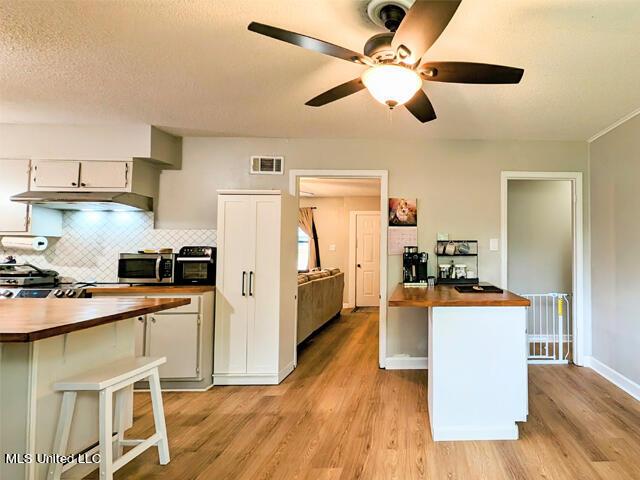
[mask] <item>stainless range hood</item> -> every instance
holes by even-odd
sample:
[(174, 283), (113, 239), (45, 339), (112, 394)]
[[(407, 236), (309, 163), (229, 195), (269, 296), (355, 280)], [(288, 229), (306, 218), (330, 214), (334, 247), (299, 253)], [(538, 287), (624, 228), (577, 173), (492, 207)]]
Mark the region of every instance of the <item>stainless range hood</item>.
[(10, 197), (11, 201), (61, 210), (113, 211), (153, 211), (153, 198), (139, 194), (124, 192), (67, 192), (45, 191), (28, 191)]

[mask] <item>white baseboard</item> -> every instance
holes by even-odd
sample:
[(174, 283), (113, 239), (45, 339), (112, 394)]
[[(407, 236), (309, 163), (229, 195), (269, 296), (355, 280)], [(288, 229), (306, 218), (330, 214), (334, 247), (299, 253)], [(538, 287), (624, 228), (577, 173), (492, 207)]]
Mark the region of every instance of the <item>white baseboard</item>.
[(517, 440), (519, 436), (518, 431), (518, 427), (515, 423), (511, 425), (478, 427), (480, 426), (464, 426), (432, 428), (432, 436), (434, 441), (474, 441), (497, 440)]
[(428, 357), (397, 356), (393, 356), (391, 357), (386, 357), (385, 368), (391, 370), (416, 370), (414, 369), (424, 370), (428, 369)]
[(269, 373), (265, 374), (213, 374), (214, 381), (214, 385), (218, 386), (229, 385), (277, 385), (293, 371), (295, 367), (293, 360), (276, 374)]
[(632, 380), (628, 378), (591, 356), (587, 356), (585, 359), (585, 366), (589, 367), (606, 379), (636, 399), (640, 401), (640, 385)]
[(295, 365), (293, 361), (291, 363), (286, 366), (282, 369), (280, 371), (278, 374), (278, 383), (282, 382), (294, 369)]

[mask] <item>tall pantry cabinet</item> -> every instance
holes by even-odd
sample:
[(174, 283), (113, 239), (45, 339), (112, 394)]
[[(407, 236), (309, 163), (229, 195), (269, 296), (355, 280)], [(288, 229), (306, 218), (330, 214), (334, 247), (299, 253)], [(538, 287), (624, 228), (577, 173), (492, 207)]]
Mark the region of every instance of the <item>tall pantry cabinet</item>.
[(294, 369), (296, 356), (297, 240), (297, 206), (293, 196), (274, 190), (218, 190), (216, 301), (214, 363), (214, 385), (245, 385), (278, 384)]

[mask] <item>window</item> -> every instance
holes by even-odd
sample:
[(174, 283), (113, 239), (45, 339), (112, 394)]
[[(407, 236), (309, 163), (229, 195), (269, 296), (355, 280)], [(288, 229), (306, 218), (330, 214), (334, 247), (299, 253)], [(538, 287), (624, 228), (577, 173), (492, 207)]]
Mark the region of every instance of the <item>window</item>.
[(298, 271), (304, 271), (308, 270), (308, 265), (310, 249), (310, 240), (308, 235), (300, 228), (298, 228), (298, 254), (297, 267)]

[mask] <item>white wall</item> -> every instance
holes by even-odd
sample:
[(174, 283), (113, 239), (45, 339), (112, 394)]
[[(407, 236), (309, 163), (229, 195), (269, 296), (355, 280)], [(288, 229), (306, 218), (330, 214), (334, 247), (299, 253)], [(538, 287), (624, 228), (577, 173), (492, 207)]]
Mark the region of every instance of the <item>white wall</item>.
[(635, 382), (640, 384), (640, 323), (638, 311), (640, 291), (640, 116), (636, 116), (590, 144), (592, 256), (592, 297), (593, 357)]
[[(401, 141), (341, 139), (191, 138), (183, 140), (183, 170), (162, 172), (157, 221), (157, 228), (216, 228), (216, 188), (288, 188), (288, 172), (283, 176), (253, 176), (248, 173), (250, 155), (284, 154), (286, 169), (378, 169), (389, 170), (389, 196), (418, 197), (419, 247), (432, 252), (437, 232), (449, 232), (453, 237), (476, 238), (480, 241), (480, 275), (483, 280), (500, 283), (500, 252), (489, 252), (488, 247), (489, 239), (500, 237), (500, 173), (504, 170), (574, 171), (587, 172), (587, 144), (583, 142), (485, 141)], [(388, 320), (388, 353), (425, 356), (427, 351), (427, 326), (424, 309), (390, 308)], [(401, 280), (401, 256), (389, 256), (389, 294)]]
[(573, 246), (572, 211), (572, 187), (570, 181), (540, 180), (508, 180), (508, 289), (521, 294), (566, 293), (572, 293), (572, 264)]
[[(316, 198), (300, 197), (300, 207), (317, 207), (314, 211), (314, 219), (318, 236), (321, 264), (323, 268), (337, 267), (343, 271), (345, 281), (343, 299), (344, 304), (348, 302), (348, 295), (352, 267), (348, 264), (349, 256), (349, 234), (350, 212), (355, 211), (380, 211), (380, 197), (320, 197)], [(335, 250), (329, 250), (331, 245), (335, 245)]]

